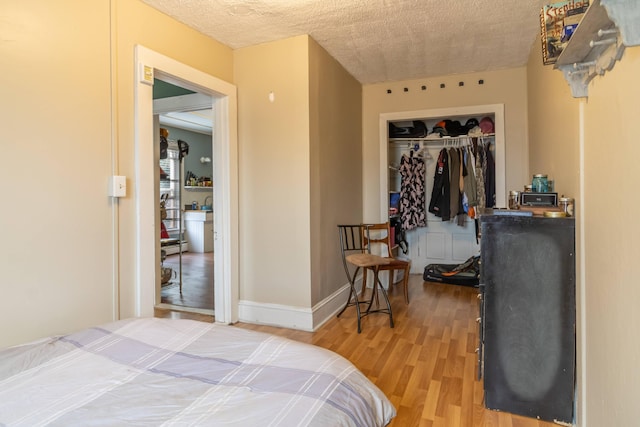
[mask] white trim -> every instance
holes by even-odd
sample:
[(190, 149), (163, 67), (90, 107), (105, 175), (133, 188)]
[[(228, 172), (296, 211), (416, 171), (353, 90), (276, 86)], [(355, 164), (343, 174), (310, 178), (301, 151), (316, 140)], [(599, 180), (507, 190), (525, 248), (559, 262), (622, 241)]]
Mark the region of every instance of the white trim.
[(504, 104), (490, 104), (485, 105), (445, 108), (387, 113), (380, 114), (379, 125), (380, 147), (380, 221), (387, 221), (388, 215), (388, 121), (402, 121), (429, 118), (443, 118), (459, 116), (483, 116), (494, 114), (494, 121), (496, 152), (494, 161), (496, 174), (496, 206), (506, 206), (506, 165)]
[(258, 303), (246, 300), (239, 300), (239, 319), (241, 322), (273, 326), (313, 332), (312, 321), (312, 310), (307, 308), (265, 303)]
[(154, 185), (155, 169), (153, 143), (153, 103), (152, 86), (139, 75), (145, 66), (153, 68), (155, 75), (163, 80), (212, 97), (212, 107), (216, 113), (215, 123), (219, 123), (214, 132), (214, 151), (217, 163), (215, 174), (216, 189), (214, 199), (216, 238), (214, 244), (215, 256), (215, 309), (217, 322), (230, 323), (237, 321), (238, 286), (238, 240), (237, 119), (237, 95), (235, 86), (137, 44), (135, 66), (135, 175), (134, 193), (136, 209), (136, 253), (135, 316), (153, 316), (153, 308), (159, 300), (156, 291), (158, 283), (159, 248), (155, 248), (157, 223), (156, 214), (159, 196)]
[(577, 227), (579, 246), (579, 264), (580, 280), (578, 284), (579, 292), (577, 303), (579, 310), (577, 333), (579, 338), (576, 349), (577, 353), (577, 372), (576, 421), (576, 425), (587, 426), (587, 409), (586, 405), (588, 388), (587, 379), (587, 364), (586, 353), (587, 343), (586, 286), (586, 247), (585, 242), (586, 220), (586, 209), (587, 199), (585, 189), (585, 109), (586, 101), (582, 100), (579, 104), (579, 169), (580, 173), (579, 182), (580, 206), (574, 206), (574, 217), (579, 208)]
[(349, 296), (350, 288), (349, 284), (346, 284), (329, 296), (314, 306), (312, 310), (312, 316), (314, 331), (319, 329), (322, 325), (333, 318), (344, 306)]
[[(117, 26), (115, 21), (116, 11), (114, 2), (110, 2), (110, 37), (109, 48), (110, 58), (109, 62), (110, 70), (110, 114), (111, 134), (110, 138), (111, 144), (111, 175), (116, 176), (120, 175), (119, 152), (119, 147), (117, 139), (118, 131), (117, 120), (118, 110), (117, 101), (118, 87), (114, 83), (114, 78), (117, 74), (116, 50), (117, 40)], [(118, 197), (111, 197), (110, 202), (112, 225), (112, 276), (113, 280), (112, 285), (112, 320), (116, 320), (120, 319), (120, 300), (121, 296), (120, 291), (121, 282), (120, 277), (120, 239), (119, 232), (120, 228), (119, 215), (120, 210)]]
[(195, 93), (193, 94), (183, 95), (166, 98), (157, 99), (153, 101), (155, 114), (159, 114), (177, 112), (186, 112), (210, 109), (212, 104), (212, 99), (210, 95), (199, 93)]
[(160, 309), (190, 313), (214, 316), (215, 314), (214, 310), (192, 307), (188, 307), (170, 304), (161, 303), (156, 305), (157, 308)]
[(266, 325), (313, 332), (317, 330), (325, 323), (333, 318), (344, 306), (349, 295), (350, 286), (346, 284), (319, 303), (315, 305), (312, 309), (306, 308), (274, 304), (257, 303), (252, 301), (241, 300), (239, 303), (239, 318), (241, 322)]

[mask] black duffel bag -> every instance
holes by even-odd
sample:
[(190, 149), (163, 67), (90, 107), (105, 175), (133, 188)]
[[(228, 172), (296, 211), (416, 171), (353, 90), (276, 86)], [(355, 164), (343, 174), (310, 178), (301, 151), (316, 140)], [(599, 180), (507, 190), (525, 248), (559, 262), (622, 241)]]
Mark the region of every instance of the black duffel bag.
[(438, 282), (451, 284), (477, 287), (479, 285), (480, 269), (479, 262), (481, 256), (473, 256), (461, 264), (430, 264), (425, 267), (423, 278), (424, 281)]

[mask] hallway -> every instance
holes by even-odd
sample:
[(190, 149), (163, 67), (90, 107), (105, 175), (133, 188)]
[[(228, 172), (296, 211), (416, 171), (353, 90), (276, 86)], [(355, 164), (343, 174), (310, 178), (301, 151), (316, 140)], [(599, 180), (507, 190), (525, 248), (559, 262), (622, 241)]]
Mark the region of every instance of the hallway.
[(180, 294), (179, 279), (179, 254), (168, 255), (163, 264), (164, 267), (171, 267), (173, 270), (173, 275), (168, 284), (162, 287), (161, 298), (161, 303), (193, 308), (214, 310), (214, 290), (213, 285), (214, 269), (214, 261), (213, 252), (201, 253), (184, 252), (182, 255), (182, 280), (183, 284), (182, 289), (182, 295)]

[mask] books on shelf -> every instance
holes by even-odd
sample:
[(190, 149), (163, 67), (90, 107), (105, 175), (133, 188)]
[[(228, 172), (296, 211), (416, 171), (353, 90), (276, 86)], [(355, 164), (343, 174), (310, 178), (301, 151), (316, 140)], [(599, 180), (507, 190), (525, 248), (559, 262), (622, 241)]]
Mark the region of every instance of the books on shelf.
[(589, 0), (578, 1), (576, 0), (565, 0), (548, 4), (543, 6), (540, 13), (541, 35), (543, 62), (544, 65), (554, 64), (569, 40), (589, 6)]

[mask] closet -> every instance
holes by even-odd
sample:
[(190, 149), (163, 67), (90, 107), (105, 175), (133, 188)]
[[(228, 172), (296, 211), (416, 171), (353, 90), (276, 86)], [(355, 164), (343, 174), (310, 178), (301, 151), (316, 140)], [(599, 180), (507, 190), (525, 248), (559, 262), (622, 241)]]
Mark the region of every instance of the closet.
[[(501, 207), (506, 206), (504, 114), (503, 104), (481, 106), (438, 109), (382, 114), (380, 119), (381, 147), (381, 212), (383, 218), (388, 218), (392, 223), (399, 220), (391, 208), (396, 208), (403, 181), (408, 182), (407, 174), (424, 173), (423, 181), (424, 187), (422, 200), (413, 198), (412, 203), (423, 204), (424, 220), (422, 224), (419, 219), (420, 215), (416, 215), (417, 226), (404, 224), (407, 247), (406, 257), (412, 260), (412, 274), (422, 274), (425, 266), (432, 263), (458, 264), (480, 252), (476, 221), (463, 214), (444, 221), (447, 215), (439, 216), (429, 211), (433, 191), (435, 174), (440, 153), (444, 150), (450, 153), (474, 150), (476, 154), (479, 147), (486, 147), (494, 168), (494, 199), (486, 204)], [(433, 134), (433, 130), (442, 120), (458, 121), (463, 126), (473, 118), (479, 122), (487, 116), (493, 123), (493, 132), (468, 135), (464, 132), (453, 136)], [(402, 135), (390, 130), (395, 127), (402, 128), (413, 127), (416, 122), (423, 122), (429, 134)], [(424, 163), (424, 167), (407, 165), (413, 160)], [(418, 185), (416, 193), (422, 192), (422, 186)]]

